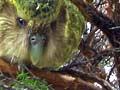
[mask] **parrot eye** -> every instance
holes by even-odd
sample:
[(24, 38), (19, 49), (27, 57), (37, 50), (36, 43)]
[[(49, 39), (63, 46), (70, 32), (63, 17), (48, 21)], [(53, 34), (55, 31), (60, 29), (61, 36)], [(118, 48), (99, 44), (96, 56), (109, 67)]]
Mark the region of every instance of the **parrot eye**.
[(26, 24), (27, 24), (25, 20), (19, 17), (17, 19), (17, 23), (21, 28), (22, 26), (22, 28), (26, 26)]

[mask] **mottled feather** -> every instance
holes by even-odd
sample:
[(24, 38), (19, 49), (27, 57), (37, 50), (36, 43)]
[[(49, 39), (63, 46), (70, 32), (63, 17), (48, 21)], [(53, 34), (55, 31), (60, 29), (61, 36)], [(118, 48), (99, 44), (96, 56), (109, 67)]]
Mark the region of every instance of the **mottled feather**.
[[(47, 12), (39, 10), (40, 6), (36, 7), (36, 3), (39, 4), (47, 4), (42, 2), (44, 1), (42, 0), (0, 0), (0, 57), (6, 58), (9, 62), (21, 64), (22, 63), (30, 63), (40, 68), (47, 67), (58, 67), (68, 61), (70, 56), (72, 55), (72, 53), (76, 51), (80, 42), (81, 33), (83, 32), (84, 22), (84, 20), (82, 16), (72, 4), (72, 7), (74, 7), (73, 12), (71, 12), (71, 5), (66, 6), (66, 4), (61, 0), (50, 0), (55, 2), (51, 3), (47, 2), (50, 6), (50, 10)], [(29, 33), (32, 29), (33, 34), (40, 36), (39, 39), (43, 35), (48, 39), (45, 39), (46, 43), (42, 46), (35, 46), (36, 51), (31, 44), (30, 46), (30, 38), (29, 40), (30, 35)], [(20, 26), (17, 20), (19, 18), (25, 21), (23, 24), (26, 23), (24, 26)], [(35, 9), (40, 12), (36, 12), (36, 11), (31, 9), (31, 8)], [(41, 42), (37, 42), (41, 44), (37, 44), (37, 45), (44, 44)], [(42, 51), (40, 51), (36, 49), (40, 49)], [(36, 52), (41, 52), (39, 53), (34, 53)], [(54, 4), (56, 5), (54, 7), (53, 3)], [(37, 61), (34, 57), (36, 57)]]

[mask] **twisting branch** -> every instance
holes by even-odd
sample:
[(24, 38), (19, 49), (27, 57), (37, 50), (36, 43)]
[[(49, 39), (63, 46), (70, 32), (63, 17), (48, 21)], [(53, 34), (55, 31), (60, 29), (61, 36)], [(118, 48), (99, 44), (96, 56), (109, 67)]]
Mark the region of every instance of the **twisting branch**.
[[(86, 81), (88, 81), (86, 80), (90, 81), (88, 80), (96, 82), (103, 86), (104, 89), (105, 87), (105, 90), (113, 90), (110, 84), (106, 81), (100, 78), (95, 75), (83, 72), (79, 71), (75, 72), (77, 71), (70, 69), (65, 71), (64, 72), (64, 73), (68, 73), (76, 77), (79, 77)], [(73, 72), (74, 74), (75, 75), (72, 74)]]
[[(99, 12), (94, 8), (95, 7), (86, 3), (82, 0), (71, 0), (72, 4), (73, 2), (83, 14), (86, 18), (87, 20), (88, 21), (92, 23), (96, 26), (102, 31), (103, 31), (104, 35), (105, 33), (113, 47), (119, 47), (119, 43), (117, 42), (116, 41), (118, 41), (116, 36), (115, 35), (119, 36), (120, 34), (120, 30), (119, 29), (113, 30), (111, 30), (112, 27), (116, 27), (115, 23), (113, 23), (113, 21), (106, 16)], [(115, 42), (115, 38), (116, 40)]]

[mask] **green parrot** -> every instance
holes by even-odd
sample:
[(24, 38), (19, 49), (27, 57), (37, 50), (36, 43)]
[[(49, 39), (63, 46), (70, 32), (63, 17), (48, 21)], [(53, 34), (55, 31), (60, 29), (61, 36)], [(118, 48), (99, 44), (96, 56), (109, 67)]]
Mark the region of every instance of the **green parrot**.
[(15, 0), (0, 0), (0, 57), (5, 59), (11, 63), (22, 64), (20, 63), (31, 64), (39, 68), (51, 67), (56, 68), (62, 65), (69, 60), (69, 57), (77, 50), (84, 27), (84, 18), (77, 9), (77, 8), (68, 1), (66, 0)]

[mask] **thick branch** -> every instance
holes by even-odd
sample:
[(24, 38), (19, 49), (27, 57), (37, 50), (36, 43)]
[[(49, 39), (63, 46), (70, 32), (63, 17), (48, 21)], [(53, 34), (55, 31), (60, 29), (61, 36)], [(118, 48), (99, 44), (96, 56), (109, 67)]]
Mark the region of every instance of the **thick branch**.
[[(69, 75), (67, 74), (63, 74), (56, 72), (43, 71), (38, 69), (34, 67), (30, 68), (28, 68), (31, 72), (31, 73), (40, 78), (41, 78), (45, 79), (48, 83), (52, 85), (52, 87), (56, 90), (104, 90), (102, 89), (101, 89), (97, 87), (96, 87), (91, 83), (85, 81), (77, 77), (78, 78)], [(5, 73), (9, 74), (8, 73), (13, 76), (16, 76), (17, 72), (18, 72), (17, 65), (12, 65), (8, 63), (1, 59), (0, 60), (0, 68), (1, 72)]]

